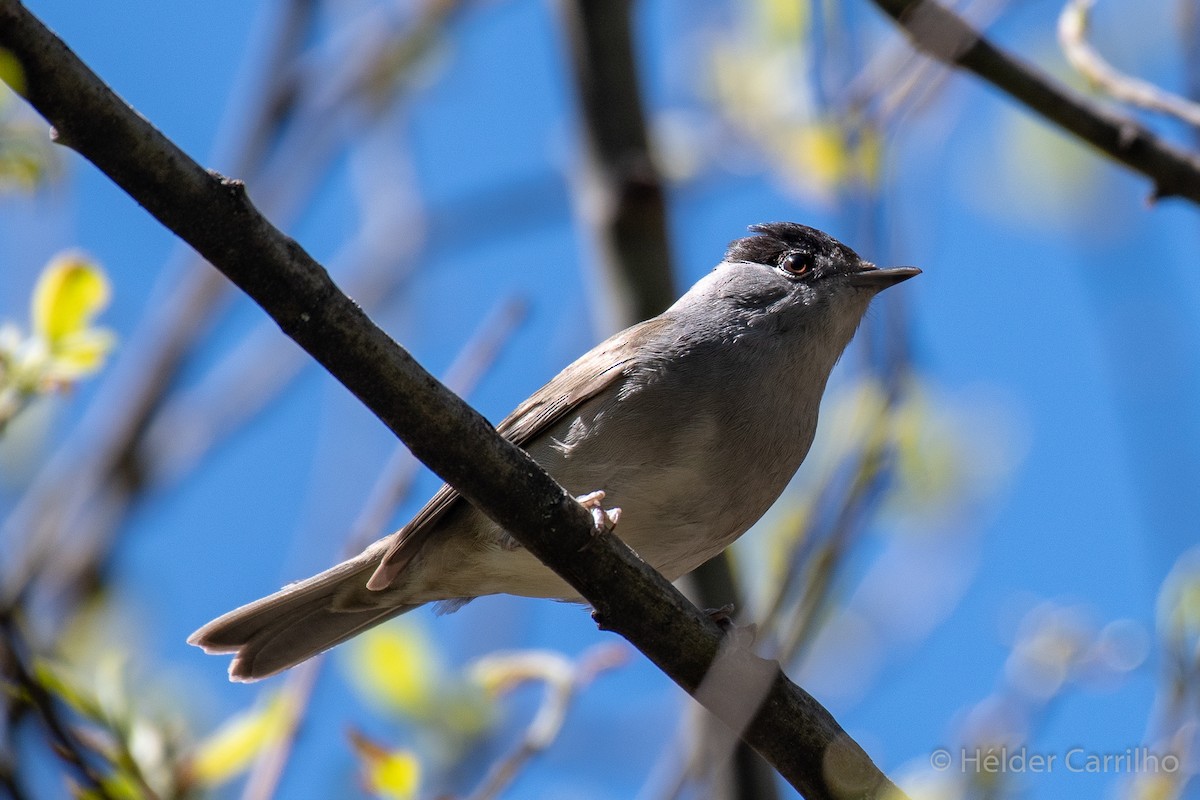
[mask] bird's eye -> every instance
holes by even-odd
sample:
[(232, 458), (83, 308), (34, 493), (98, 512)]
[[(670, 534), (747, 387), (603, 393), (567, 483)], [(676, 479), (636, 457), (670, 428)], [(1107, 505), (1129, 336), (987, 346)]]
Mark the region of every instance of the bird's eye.
[(790, 252), (780, 262), (780, 267), (787, 273), (794, 276), (801, 276), (807, 274), (810, 270), (812, 262), (811, 256), (807, 253), (799, 252)]

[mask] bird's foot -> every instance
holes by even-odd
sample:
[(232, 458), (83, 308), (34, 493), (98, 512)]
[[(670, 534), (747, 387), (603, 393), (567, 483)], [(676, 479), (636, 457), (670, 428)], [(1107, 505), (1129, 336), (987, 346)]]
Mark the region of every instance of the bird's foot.
[(605, 616), (598, 610), (593, 608), (590, 613), (592, 619), (598, 629), (603, 631), (608, 630), (612, 630), (608, 625)]
[(599, 490), (575, 498), (581, 505), (591, 513), (596, 531), (607, 533), (612, 532), (619, 520), (621, 513), (621, 508), (603, 509), (602, 502), (606, 495), (604, 491)]
[(714, 608), (704, 609), (704, 614), (708, 616), (718, 627), (727, 632), (735, 626), (733, 619), (735, 608), (734, 604), (730, 603), (718, 608)]
[(753, 623), (742, 625), (737, 625), (733, 618), (735, 607), (732, 603), (719, 608), (713, 609), (705, 609), (704, 613), (731, 639), (734, 644), (746, 648), (752, 647), (757, 636), (757, 625)]

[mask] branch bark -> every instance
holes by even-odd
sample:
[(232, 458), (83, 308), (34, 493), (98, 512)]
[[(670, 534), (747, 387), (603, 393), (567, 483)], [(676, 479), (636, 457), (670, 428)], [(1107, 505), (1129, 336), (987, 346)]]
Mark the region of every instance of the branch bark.
[(934, 0), (871, 0), (897, 22), (918, 49), (947, 64), (961, 67), (979, 76), (1064, 130), (1091, 144), (1114, 159), (1151, 179), (1154, 184), (1153, 199), (1180, 196), (1200, 205), (1200, 156), (1167, 143), (1131, 118), (1116, 113), (1051, 79), (1042, 72), (999, 49), (961, 18)]
[(55, 138), (87, 158), (259, 304), (279, 326), (372, 410), (417, 456), (576, 588), (611, 629), (623, 635), (683, 688), (694, 694), (702, 681), (722, 687), (722, 692), (705, 692), (705, 705), (736, 728), (747, 715), (737, 689), (749, 675), (771, 687), (742, 734), (807, 799), (902, 796), (822, 705), (785, 677), (776, 663), (724, 643), (720, 629), (616, 537), (595, 531), (589, 514), (524, 452), (500, 436), (484, 418), (433, 378), (335, 286), (327, 273), (295, 242), (276, 229), (253, 207), (241, 183), (204, 170), (119, 98), (17, 0), (0, 0), (0, 47), (8, 49), (22, 66), (25, 98), (55, 127)]

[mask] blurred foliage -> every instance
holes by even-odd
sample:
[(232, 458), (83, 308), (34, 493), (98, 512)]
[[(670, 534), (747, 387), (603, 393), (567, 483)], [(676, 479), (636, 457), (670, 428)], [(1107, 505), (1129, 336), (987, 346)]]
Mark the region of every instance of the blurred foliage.
[(554, 743), (565, 721), (566, 711), (576, 693), (599, 673), (625, 664), (628, 649), (604, 644), (591, 649), (575, 660), (549, 650), (519, 650), (490, 653), (458, 669), (447, 669), (446, 660), (418, 622), (408, 617), (379, 626), (356, 638), (346, 651), (345, 666), (353, 685), (369, 707), (412, 731), (414, 747), (394, 747), (355, 731), (349, 735), (366, 788), (381, 798), (411, 798), (423, 780), (435, 783), (439, 778), (421, 778), (426, 771), (443, 776), (463, 761), (468, 747), (497, 734), (501, 713), (498, 700), (520, 686), (532, 683), (543, 686), (543, 698), (520, 743), (510, 755), (494, 766), (484, 784), (473, 797), (496, 797), (525, 762)]
[(988, 149), (992, 157), (980, 160), (968, 176), (968, 200), (982, 211), (1015, 227), (1058, 230), (1104, 215), (1104, 195), (1097, 190), (1102, 164), (1069, 136), (1041, 121), (1019, 111), (1005, 108), (999, 111), (997, 122), (990, 130), (991, 144)]
[(286, 694), (274, 693), (257, 707), (234, 715), (225, 721), (195, 747), (189, 760), (189, 773), (196, 782), (208, 786), (219, 785), (245, 772), (264, 749), (280, 743), (293, 724), (296, 710)]
[(112, 331), (93, 326), (93, 319), (108, 305), (111, 290), (107, 277), (100, 267), (81, 253), (69, 252), (55, 257), (43, 270), (34, 289), (31, 302), (31, 331), (27, 336), (13, 323), (0, 323), (0, 430), (36, 396), (69, 389), (76, 381), (99, 371), (116, 342)]
[[(869, 568), (930, 543), (953, 553), (1015, 463), (1014, 431), (994, 422), (994, 409), (944, 396), (900, 364), (903, 378), (889, 382), (871, 375), (834, 389), (825, 404), (823, 430), (787, 507), (780, 510), (766, 542), (766, 579), (751, 584), (768, 596), (754, 599), (771, 610), (765, 642), (792, 654), (827, 631), (876, 633), (854, 593), (872, 578)], [(619, 665), (626, 650), (587, 653), (576, 659), (544, 649), (491, 653), (465, 666), (453, 666), (417, 621), (408, 618), (368, 631), (340, 651), (351, 684), (387, 733), (350, 731), (347, 751), (356, 761), (364, 790), (380, 798), (415, 798), (502, 743), (503, 700), (519, 687), (540, 687), (542, 699), (512, 756), (498, 763), (483, 795), (498, 794), (530, 755), (555, 743), (571, 700), (599, 671)], [(726, 6), (733, 23), (710, 42), (701, 74), (712, 117), (704, 117), (751, 153), (795, 195), (830, 202), (851, 190), (877, 190), (890, 133), (878, 120), (862, 118), (822, 92), (819, 41), (838, 12), (834, 0), (753, 0)], [(185, 798), (209, 792), (243, 774), (274, 747), (287, 747), (306, 709), (292, 695), (280, 692), (228, 717), (197, 742), (184, 722), (150, 703), (146, 685), (131, 691), (128, 657), (79, 632), (92, 621), (78, 614), (56, 658), (38, 658), (31, 673), (35, 686), (8, 686), (28, 706), (35, 688), (49, 693), (105, 772), (100, 790), (78, 789), (77, 796)], [(995, 690), (968, 711), (950, 734), (965, 746), (986, 748), (1033, 741), (1053, 702), (1072, 691), (1116, 682), (1145, 667), (1152, 647), (1147, 633), (1127, 619), (1101, 624), (1082, 606), (1040, 602), (1021, 617)], [(111, 333), (93, 325), (112, 293), (102, 270), (81, 254), (63, 254), (47, 266), (32, 295), (29, 335), (11, 323), (0, 326), (0, 429), (35, 397), (61, 390), (102, 368), (115, 343)], [(992, 134), (994, 157), (978, 158), (969, 174), (975, 203), (1022, 225), (1060, 225), (1096, 207), (1094, 160), (1073, 142), (1025, 115), (1004, 111)], [(439, 70), (438, 57), (451, 45), (446, 26), (463, 2), (428, 0), (407, 17), (339, 41), (338, 58), (325, 60), (308, 53), (300, 70), (315, 86), (312, 119), (326, 124), (340, 106), (367, 107), (381, 116), (398, 94)], [(1182, 559), (1161, 589), (1157, 628), (1164, 665), (1160, 718), (1152, 725), (1165, 752), (1187, 752), (1194, 740), (1200, 683), (1200, 555)], [(44, 127), (26, 116), (12, 94), (0, 88), (0, 189), (28, 190), (43, 184), (60, 169)], [(933, 774), (926, 768), (905, 783), (916, 799), (1018, 795), (1021, 788), (993, 775)], [(930, 572), (877, 583), (894, 620), (902, 617), (910, 596), (957, 578), (935, 565)], [(1125, 792), (1131, 798), (1179, 797), (1189, 776), (1138, 775)], [(728, 154), (716, 147), (702, 155), (667, 152), (679, 179)], [(0, 50), (0, 79), (20, 87), (20, 65)], [(869, 658), (851, 656), (830, 671), (853, 681)], [(674, 129), (681, 135), (695, 135), (695, 118), (678, 117)], [(926, 634), (938, 620), (921, 616), (912, 637)], [(325, 70), (339, 78), (325, 86), (318, 79)], [(850, 568), (853, 555), (868, 565), (857, 572)], [(863, 538), (876, 529), (884, 534), (866, 545)]]
[(463, 744), (478, 736), (490, 726), (494, 718), (494, 708), (483, 690), (468, 676), (447, 667), (443, 656), (417, 621), (405, 618), (372, 629), (355, 638), (346, 649), (344, 662), (352, 685), (369, 705), (395, 717), (419, 723), (437, 730), (451, 751), (460, 751)]
[[(284, 690), (261, 697), (255, 707), (234, 713), (197, 741), (179, 705), (134, 674), (106, 615), (107, 606), (99, 602), (75, 621), (83, 630), (68, 656), (36, 659), (26, 682), (9, 683), (10, 695), (33, 708), (36, 692), (47, 696), (56, 725), (78, 737), (79, 752), (71, 758), (93, 765), (101, 783), (97, 787), (77, 786), (77, 798), (154, 798), (183, 800), (204, 795), (244, 774), (271, 749), (289, 746), (300, 714), (295, 694)], [(355, 648), (347, 663), (354, 680), (378, 713), (418, 734), (416, 747), (389, 745), (352, 728), (348, 746), (357, 762), (364, 791), (386, 800), (406, 800), (420, 795), (427, 763), (443, 776), (464, 759), (466, 741), (487, 736), (498, 716), (495, 702), (517, 687), (532, 682), (545, 686), (545, 696), (519, 747), (497, 767), (489, 781), (503, 787), (529, 758), (554, 744), (574, 695), (600, 672), (625, 664), (628, 649), (605, 644), (574, 660), (547, 650), (492, 653), (456, 671), (444, 668), (444, 660), (417, 625), (402, 621), (384, 626), (376, 641)], [(383, 663), (363, 664), (373, 659), (387, 659)]]
[[(765, 161), (770, 174), (783, 180), (788, 189), (806, 198), (829, 201), (849, 186), (874, 187), (880, 174), (883, 152), (882, 133), (864, 119), (846, 114), (821, 102), (814, 84), (813, 13), (810, 3), (758, 0), (733, 7), (734, 27), (710, 44), (707, 91), (712, 106), (722, 123)], [(834, 12), (830, 7), (821, 16)]]
[(374, 796), (386, 800), (408, 800), (416, 796), (421, 782), (421, 764), (412, 752), (404, 749), (392, 750), (376, 743), (357, 731), (352, 731), (350, 735), (352, 744), (359, 761), (364, 789)]
[[(1054, 709), (1070, 694), (1090, 690), (1111, 691), (1153, 662), (1151, 637), (1141, 625), (1125, 618), (1099, 624), (1088, 607), (1045, 601), (1035, 604), (1022, 615), (1013, 632), (1009, 655), (999, 682), (994, 692), (963, 713), (949, 733), (946, 759), (930, 764), (930, 756), (912, 765), (903, 780), (914, 800), (952, 800), (1023, 796), (1028, 789), (1026, 769), (983, 768), (962, 759), (1034, 757), (1058, 759), (1060, 769), (1068, 769), (1067, 758), (1078, 771), (1090, 756), (1103, 756), (1075, 747), (1075, 755), (1038, 748), (1038, 736)], [(1183, 557), (1161, 588), (1158, 650), (1167, 661), (1160, 686), (1160, 701), (1150, 714), (1139, 757), (1143, 766), (1095, 770), (1112, 774), (1113, 796), (1137, 800), (1172, 800), (1183, 797), (1197, 769), (1195, 757), (1200, 729), (1200, 674), (1195, 669), (1196, 651), (1189, 653), (1193, 671), (1182, 679), (1174, 669), (1178, 613), (1186, 617), (1196, 581), (1200, 581), (1200, 562), (1195, 551)]]
[(24, 83), (23, 71), (19, 63), (8, 50), (0, 49), (0, 193), (9, 190), (27, 192), (36, 189), (59, 174), (62, 167), (61, 161), (49, 138), (45, 123), (35, 116), (21, 103), (16, 102), (17, 98), (10, 86), (22, 90)]
[(38, 658), (30, 676), (35, 685), (14, 687), (25, 702), (33, 703), (32, 691), (43, 693), (69, 711), (67, 718), (76, 735), (87, 749), (84, 757), (99, 761), (103, 780), (99, 787), (77, 786), (74, 795), (80, 798), (112, 798), (116, 800), (144, 798), (185, 798), (193, 796), (192, 783), (183, 766), (186, 734), (182, 721), (158, 708), (150, 708), (140, 693), (131, 689), (127, 655), (109, 649), (85, 665), (69, 665), (56, 659)]
[[(989, 436), (983, 431), (1005, 425), (1004, 410), (982, 404), (977, 397), (964, 402), (941, 396), (915, 374), (907, 374), (894, 389), (870, 374), (829, 390), (823, 405), (822, 431), (787, 497), (790, 502), (785, 513), (765, 536), (767, 567), (775, 577), (771, 585), (784, 585), (786, 575), (809, 570), (821, 557), (820, 545), (846, 503), (857, 506), (866, 503), (883, 515), (881, 527), (892, 531), (914, 530), (929, 538), (941, 530), (955, 530), (957, 523), (993, 496), (1020, 456), (1012, 450), (1019, 438), (1011, 428)], [(808, 560), (808, 567), (798, 564), (797, 559)]]
[(1193, 550), (1181, 557), (1164, 583), (1158, 600), (1157, 625), (1160, 634), (1179, 664), (1184, 665), (1190, 664), (1193, 669), (1200, 668), (1200, 550)]
[(1195, 548), (1180, 557), (1164, 582), (1158, 599), (1157, 616), (1157, 631), (1164, 652), (1163, 687), (1159, 697), (1160, 738), (1174, 743), (1178, 751), (1190, 755), (1189, 764), (1193, 772), (1200, 770), (1197, 760), (1200, 756), (1200, 548)]

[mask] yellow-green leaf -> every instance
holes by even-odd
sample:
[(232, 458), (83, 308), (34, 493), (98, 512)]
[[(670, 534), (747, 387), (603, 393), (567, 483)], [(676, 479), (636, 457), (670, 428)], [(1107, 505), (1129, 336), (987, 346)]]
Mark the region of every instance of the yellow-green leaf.
[(110, 284), (104, 272), (93, 262), (80, 253), (72, 252), (56, 256), (43, 271), (34, 290), (31, 312), (34, 333), (48, 340), (53, 351), (66, 337), (86, 330), (94, 317), (108, 304), (111, 294)]
[(826, 190), (837, 186), (847, 175), (850, 162), (844, 132), (836, 124), (829, 122), (816, 122), (786, 130), (780, 142), (780, 154), (798, 181), (815, 184), (815, 188)]
[(47, 367), (44, 378), (52, 383), (70, 382), (94, 373), (102, 367), (105, 360), (116, 344), (116, 338), (112, 332), (104, 329), (87, 329), (63, 336), (58, 340), (53, 357)]
[(381, 797), (402, 800), (415, 796), (419, 784), (420, 774), (420, 764), (412, 753), (405, 751), (392, 752), (372, 763), (368, 775), (370, 790)]
[(770, 42), (776, 43), (793, 44), (800, 41), (807, 35), (810, 24), (811, 10), (806, 0), (758, 0), (757, 10), (763, 38)]
[(374, 700), (407, 715), (421, 717), (430, 711), (438, 688), (438, 677), (442, 669), (432, 645), (420, 627), (408, 620), (389, 625), (379, 626), (358, 637), (349, 654), (351, 676), (357, 688)]
[(1200, 638), (1200, 547), (1187, 552), (1179, 558), (1160, 588), (1158, 602), (1158, 626), (1161, 634), (1170, 642), (1178, 643), (1189, 642)]
[(245, 771), (260, 751), (280, 740), (291, 724), (294, 711), (292, 705), (284, 695), (276, 695), (262, 707), (234, 716), (221, 725), (216, 731), (199, 744), (191, 760), (191, 775), (200, 783), (210, 785), (220, 784)]
[(360, 760), (366, 791), (386, 800), (410, 800), (415, 797), (420, 786), (421, 772), (420, 762), (412, 752), (404, 749), (390, 750), (370, 740), (360, 733), (351, 730), (351, 741)]
[(104, 777), (102, 784), (103, 790), (79, 787), (73, 794), (77, 800), (140, 800), (146, 796), (138, 782), (133, 776), (120, 772)]
[(60, 664), (39, 658), (33, 665), (34, 676), (44, 689), (48, 691), (80, 714), (94, 720), (103, 717), (102, 710), (93, 693), (79, 682), (76, 676)]
[(19, 94), (23, 94), (25, 90), (25, 75), (24, 70), (18, 59), (9, 50), (0, 48), (0, 82), (6, 84)]

